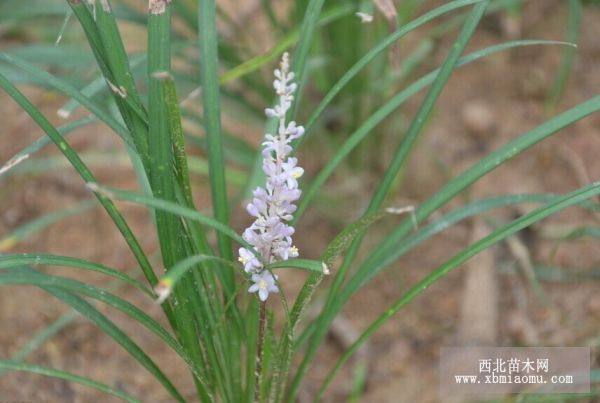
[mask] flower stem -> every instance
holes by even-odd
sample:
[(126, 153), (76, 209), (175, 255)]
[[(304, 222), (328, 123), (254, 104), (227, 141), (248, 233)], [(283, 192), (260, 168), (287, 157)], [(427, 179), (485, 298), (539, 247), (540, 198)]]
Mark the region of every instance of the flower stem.
[(261, 387), (261, 381), (263, 358), (264, 344), (266, 325), (266, 301), (261, 301), (259, 308), (259, 324), (257, 344), (256, 355), (255, 380), (255, 390), (254, 399), (256, 403), (260, 403)]

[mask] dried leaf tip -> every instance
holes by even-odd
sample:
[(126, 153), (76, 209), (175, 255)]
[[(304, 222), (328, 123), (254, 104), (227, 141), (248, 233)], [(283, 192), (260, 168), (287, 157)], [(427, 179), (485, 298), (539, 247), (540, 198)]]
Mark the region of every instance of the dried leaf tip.
[(172, 0), (149, 0), (149, 10), (150, 14), (156, 15), (163, 14), (166, 10), (167, 5), (172, 2), (170, 1)]
[(401, 214), (410, 212), (414, 212), (415, 208), (414, 206), (408, 206), (404, 207), (389, 207), (385, 209), (386, 212), (392, 214)]
[(111, 12), (111, 8), (108, 0), (100, 0), (101, 5), (104, 11), (108, 13)]
[(93, 182), (87, 182), (85, 185), (88, 190), (98, 195), (100, 195), (113, 199), (115, 198), (113, 194), (108, 190), (102, 187), (97, 183)]
[(371, 23), (373, 20), (373, 16), (369, 14), (362, 12), (356, 12), (355, 15), (360, 18), (361, 23), (366, 24)]
[(385, 209), (386, 213), (398, 215), (406, 213), (410, 213), (411, 214), (411, 218), (414, 229), (418, 229), (418, 225), (417, 218), (415, 212), (416, 208), (412, 205), (408, 206), (402, 207), (389, 207)]
[(107, 83), (111, 90), (122, 98), (126, 98), (127, 96), (127, 89), (122, 86), (117, 86), (111, 82), (107, 80)]
[(322, 262), (322, 266), (323, 274), (328, 275), (331, 273), (329, 268), (325, 262)]
[(167, 71), (159, 71), (152, 73), (152, 77), (158, 80), (164, 80), (173, 79), (172, 75)]
[(161, 279), (157, 285), (155, 286), (154, 290), (157, 296), (155, 303), (160, 305), (169, 297), (172, 291), (172, 281), (167, 278), (165, 279)]
[(69, 110), (61, 108), (62, 109), (57, 110), (57, 114), (60, 118), (65, 119), (66, 119), (70, 117), (71, 113)]
[(26, 154), (17, 155), (13, 157), (3, 165), (0, 169), (0, 175), (1, 175), (8, 171), (26, 159), (30, 157), (30, 153)]
[(85, 185), (88, 190), (94, 192), (100, 192), (100, 188), (98, 184), (94, 182), (87, 182)]

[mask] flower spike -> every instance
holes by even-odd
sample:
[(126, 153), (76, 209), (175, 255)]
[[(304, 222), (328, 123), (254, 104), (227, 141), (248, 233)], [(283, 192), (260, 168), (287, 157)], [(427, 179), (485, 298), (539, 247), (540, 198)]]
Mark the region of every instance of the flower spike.
[(252, 284), (248, 290), (252, 293), (257, 292), (261, 301), (265, 301), (270, 293), (277, 293), (279, 290), (276, 284), (276, 279), (263, 265), (298, 257), (298, 249), (292, 244), (292, 236), (295, 231), (293, 227), (287, 224), (296, 210), (295, 202), (300, 198), (301, 191), (298, 187), (298, 180), (305, 172), (298, 164), (297, 158), (289, 157), (292, 150), (291, 142), (304, 135), (304, 128), (294, 121), (286, 122), (287, 114), (293, 102), (297, 85), (293, 82), (294, 73), (290, 72), (289, 55), (285, 52), (279, 68), (274, 71), (275, 78), (273, 86), (278, 97), (278, 104), (265, 110), (266, 117), (279, 119), (276, 135), (266, 133), (263, 145), (263, 170), (266, 176), (265, 187), (254, 189), (252, 202), (247, 205), (246, 210), (256, 220), (243, 232), (243, 238), (253, 247), (254, 251), (241, 247), (239, 251), (239, 260), (244, 266), (245, 271), (251, 274)]

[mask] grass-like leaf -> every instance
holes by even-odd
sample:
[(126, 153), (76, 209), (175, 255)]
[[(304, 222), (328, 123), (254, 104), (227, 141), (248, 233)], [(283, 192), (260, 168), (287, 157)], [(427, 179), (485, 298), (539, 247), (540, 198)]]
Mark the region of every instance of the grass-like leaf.
[[(52, 140), (70, 162), (86, 183), (96, 182), (95, 178), (91, 172), (75, 152), (54, 127), (30, 101), (11, 83), (6, 78), (0, 74), (0, 85), (32, 118)], [(110, 199), (100, 195), (96, 195), (99, 201), (105, 209), (123, 236), (134, 255), (146, 277), (151, 285), (156, 285), (157, 279), (147, 257), (127, 223)]]
[(305, 126), (308, 135), (312, 127), (322, 113), (340, 91), (363, 69), (373, 60), (395, 42), (407, 34), (421, 26), (433, 20), (454, 10), (483, 1), (484, 0), (455, 0), (436, 8), (406, 24), (385, 38), (375, 46), (357, 62), (335, 83), (312, 113)]
[[(80, 294), (97, 300), (105, 303), (124, 313), (137, 322), (145, 327), (161, 339), (187, 363), (189, 364), (193, 372), (198, 372), (193, 361), (177, 341), (161, 325), (138, 308), (130, 303), (103, 289), (71, 279), (59, 276), (51, 276), (36, 272), (32, 270), (28, 270), (22, 265), (5, 266), (3, 267), (13, 269), (5, 274), (0, 274), (0, 285), (34, 285), (46, 291), (53, 290), (60, 290), (73, 295)], [(85, 316), (89, 318), (88, 313), (79, 311)], [(130, 353), (135, 356), (130, 350), (126, 350)]]
[[(199, 0), (199, 19), (200, 59), (202, 94), (204, 117), (204, 124), (208, 141), (208, 148), (209, 166), (212, 200), (212, 204), (215, 217), (222, 223), (227, 225), (229, 220), (229, 214), (223, 155), (221, 127), (220, 98), (218, 68), (218, 52), (217, 47), (218, 41), (216, 25), (215, 0)], [(230, 240), (222, 234), (217, 234), (221, 257), (231, 260), (233, 255)], [(233, 274), (229, 271), (227, 287), (233, 289)]]
[(493, 232), (457, 254), (452, 258), (434, 270), (409, 290), (364, 331), (361, 335), (344, 354), (329, 373), (320, 390), (318, 397), (320, 398), (341, 367), (362, 344), (378, 329), (402, 308), (423, 292), (431, 285), (468, 260), (482, 251), (525, 228), (561, 210), (600, 194), (600, 181), (558, 198), (554, 201), (529, 213)]
[[(475, 4), (460, 33), (439, 71), (409, 128), (388, 166), (382, 179), (378, 185), (365, 212), (365, 217), (379, 210), (392, 185), (394, 180), (409, 154), (424, 126), (425, 122), (452, 73), (462, 53), (473, 34), (489, 4), (489, 0)], [(331, 318), (328, 314), (331, 310), (330, 307), (334, 304), (336, 289), (332, 289), (329, 293), (326, 304), (318, 320), (317, 331), (313, 336), (303, 360), (300, 365), (293, 383), (291, 396), (294, 397), (300, 381), (307, 369), (309, 363), (314, 356), (320, 343), (327, 331)], [(344, 278), (358, 251), (364, 234), (358, 234), (350, 246), (336, 277)]]
[(41, 231), (51, 225), (68, 217), (80, 214), (87, 211), (96, 204), (94, 201), (89, 200), (77, 204), (71, 207), (45, 214), (35, 219), (24, 224), (13, 230), (6, 236), (0, 239), (0, 252), (4, 252), (10, 249), (31, 235)]
[[(22, 268), (16, 273), (0, 274), (0, 284), (18, 284), (29, 285), (34, 284), (69, 305), (95, 324), (118, 343), (153, 375), (178, 402), (185, 402), (183, 398), (168, 378), (164, 375), (160, 369), (146, 354), (139, 346), (135, 343), (117, 326), (86, 301), (83, 299), (57, 286), (64, 285), (68, 279), (57, 278), (59, 280), (52, 280), (57, 277), (47, 276)], [(79, 288), (74, 280), (69, 280), (70, 283)], [(87, 287), (83, 287), (82, 290), (91, 290)], [(107, 295), (99, 293), (100, 297)]]
[(87, 386), (100, 391), (119, 398), (127, 402), (134, 403), (139, 403), (139, 400), (123, 392), (110, 387), (106, 385), (88, 378), (60, 370), (36, 365), (6, 360), (0, 360), (0, 369), (6, 370), (27, 372), (65, 380), (69, 382), (72, 382)]
[(230, 227), (220, 222), (197, 211), (166, 200), (159, 199), (154, 197), (146, 196), (123, 190), (102, 186), (94, 182), (91, 182), (87, 184), (92, 191), (97, 192), (109, 198), (126, 201), (147, 206), (196, 221), (206, 226), (213, 228), (219, 233), (228, 237), (234, 240), (245, 247), (251, 248), (245, 240)]
[[(326, 181), (339, 165), (372, 131), (376, 126), (414, 95), (432, 83), (440, 70), (436, 69), (402, 90), (374, 113), (353, 133), (349, 137), (329, 160), (310, 183), (309, 187), (304, 193), (294, 217), (295, 222), (305, 211)], [(571, 46), (571, 44), (563, 42), (538, 40), (518, 40), (492, 46), (469, 54), (460, 59), (455, 67), (460, 67), (498, 52), (521, 46), (548, 45), (560, 45)]]
[(5, 53), (0, 53), (0, 60), (11, 64), (21, 69), (31, 75), (35, 77), (48, 86), (70, 96), (91, 112), (95, 116), (100, 120), (108, 125), (114, 132), (120, 136), (127, 145), (135, 149), (135, 146), (128, 130), (108, 113), (100, 108), (94, 101), (66, 82), (38, 68), (24, 60), (12, 55)]
[(12, 254), (0, 255), (0, 269), (9, 268), (17, 268), (26, 265), (34, 266), (41, 265), (68, 267), (92, 271), (104, 274), (124, 282), (133, 286), (151, 298), (155, 297), (153, 293), (148, 287), (137, 280), (124, 273), (116, 269), (82, 259), (72, 257), (46, 254), (22, 253), (24, 254)]

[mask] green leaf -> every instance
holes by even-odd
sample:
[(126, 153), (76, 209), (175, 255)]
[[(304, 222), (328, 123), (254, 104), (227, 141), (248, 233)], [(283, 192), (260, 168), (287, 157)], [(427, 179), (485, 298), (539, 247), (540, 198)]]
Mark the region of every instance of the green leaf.
[[(322, 261), (313, 263), (316, 273), (312, 273), (303, 286), (294, 304), (283, 332), (283, 336), (278, 353), (279, 372), (274, 380), (276, 399), (281, 400), (285, 391), (285, 386), (290, 365), (295, 331), (299, 321), (306, 310), (311, 299), (317, 287), (321, 282), (324, 276), (326, 267), (328, 273), (332, 268), (334, 260), (343, 253), (357, 235), (382, 218), (388, 215), (386, 212), (377, 212), (360, 218), (349, 225), (334, 238), (326, 248), (322, 256)], [(342, 277), (337, 275), (333, 286), (339, 287)], [(320, 271), (316, 263), (321, 263)]]
[[(51, 323), (35, 333), (33, 335), (18, 351), (13, 354), (11, 358), (13, 362), (19, 363), (23, 363), (28, 356), (34, 351), (36, 350), (48, 340), (57, 334), (62, 330), (74, 322), (80, 315), (74, 310), (70, 310)], [(0, 370), (0, 377), (9, 370), (6, 368)]]
[(47, 254), (42, 254), (24, 253), (22, 254), (14, 254), (0, 255), (0, 269), (9, 268), (17, 268), (26, 265), (36, 266), (41, 265), (58, 266), (75, 268), (102, 273), (132, 285), (152, 298), (154, 297), (153, 292), (146, 286), (130, 276), (115, 269), (99, 264), (77, 258)]
[(164, 276), (160, 279), (158, 284), (155, 289), (159, 296), (159, 302), (161, 302), (167, 297), (175, 287), (179, 281), (179, 280), (183, 278), (187, 271), (195, 267), (200, 263), (208, 261), (214, 261), (231, 267), (238, 270), (240, 269), (240, 265), (217, 256), (205, 255), (199, 254), (201, 255), (196, 255), (190, 256), (178, 262), (170, 268)]
[(69, 84), (38, 68), (24, 60), (12, 55), (5, 53), (0, 53), (0, 60), (11, 64), (28, 73), (50, 87), (55, 89), (68, 95), (74, 99), (87, 109), (100, 120), (108, 125), (114, 132), (120, 136), (127, 145), (135, 149), (135, 145), (132, 141), (129, 131), (105, 111), (100, 108), (95, 102), (88, 97), (84, 95), (78, 90)]
[[(406, 101), (433, 82), (440, 70), (436, 69), (413, 83), (401, 91), (375, 112), (353, 133), (349, 137), (329, 160), (325, 166), (311, 182), (308, 188), (304, 193), (294, 217), (294, 223), (303, 214), (327, 180), (343, 160), (370, 134), (372, 130)], [(456, 67), (460, 67), (498, 52), (520, 46), (549, 45), (573, 45), (564, 42), (537, 40), (518, 40), (488, 47), (462, 57), (457, 63)]]
[(155, 209), (165, 211), (195, 221), (212, 228), (218, 232), (234, 240), (244, 247), (253, 249), (247, 242), (230, 227), (195, 210), (164, 200), (153, 197), (146, 196), (127, 191), (121, 190), (100, 185), (94, 182), (91, 182), (87, 184), (91, 191), (97, 192), (109, 198), (126, 201), (147, 206)]
[(43, 230), (49, 226), (66, 218), (71, 216), (80, 214), (88, 210), (95, 205), (94, 201), (88, 200), (67, 208), (42, 215), (33, 220), (26, 223), (13, 230), (7, 235), (0, 239), (0, 252), (4, 252), (10, 249), (31, 235)]
[[(390, 189), (393, 182), (404, 163), (423, 128), (426, 120), (432, 111), (437, 100), (455, 68), (458, 61), (468, 42), (474, 33), (490, 1), (477, 2), (468, 17), (459, 35), (439, 71), (409, 128), (394, 155), (374, 193), (364, 215), (372, 214), (380, 209)], [(300, 381), (304, 375), (322, 340), (326, 333), (332, 318), (328, 313), (335, 300), (336, 288), (332, 288), (328, 295), (327, 301), (316, 326), (317, 330), (313, 335), (303, 360), (300, 365), (293, 383), (291, 396), (294, 397)], [(347, 272), (355, 257), (361, 244), (364, 232), (353, 241), (337, 274), (337, 278), (344, 279)], [(342, 280), (338, 280), (336, 285), (340, 284)], [(413, 215), (413, 222), (416, 221)]]
[[(550, 92), (548, 102), (551, 107), (555, 107), (563, 94), (573, 66), (577, 53), (577, 48), (565, 48), (562, 58), (561, 63), (554, 82)], [(565, 40), (578, 45), (581, 33), (582, 17), (582, 6), (580, 0), (568, 0), (569, 8), (569, 13), (567, 31)]]
[(141, 401), (125, 393), (88, 378), (52, 368), (6, 360), (0, 360), (0, 369), (16, 371), (28, 372), (65, 380), (87, 386), (119, 398), (127, 402), (136, 403)]
[(347, 71), (332, 87), (315, 109), (307, 121), (305, 128), (307, 132), (304, 137), (309, 133), (311, 128), (322, 113), (340, 91), (366, 66), (382, 52), (403, 36), (436, 18), (456, 9), (481, 2), (482, 0), (455, 0), (438, 7), (408, 23), (389, 35), (376, 45)]
[[(0, 176), (5, 174), (19, 164), (24, 161), (31, 158), (36, 153), (52, 142), (48, 136), (43, 135), (43, 136), (39, 138), (28, 146), (24, 148), (11, 157), (0, 169)], [(77, 129), (85, 126), (96, 121), (94, 117), (90, 116), (82, 119), (75, 120), (57, 128), (57, 130), (63, 138)]]
[(290, 259), (288, 260), (282, 261), (270, 264), (266, 266), (267, 269), (290, 268), (294, 268), (301, 269), (322, 274), (329, 274), (329, 269), (326, 264), (322, 261), (318, 261), (306, 259)]
[[(21, 268), (22, 272), (14, 272), (0, 275), (0, 284), (11, 284), (36, 285), (72, 307), (95, 324), (118, 343), (153, 375), (177, 401), (184, 402), (183, 398), (157, 365), (150, 359), (140, 347), (136, 344), (116, 325), (83, 299), (65, 290), (71, 288), (84, 292), (88, 295), (97, 297), (107, 303), (113, 303), (115, 307), (119, 306), (129, 312), (136, 312), (137, 319), (143, 320), (145, 325), (153, 322), (153, 320), (130, 304), (104, 292), (96, 292), (93, 287), (68, 279), (45, 275)], [(161, 328), (158, 324), (155, 329), (160, 333)], [(163, 339), (166, 343), (168, 337)]]
[[(259, 69), (265, 65), (274, 61), (298, 41), (300, 37), (299, 30), (295, 30), (285, 36), (274, 46), (268, 51), (262, 54), (256, 56), (242, 63), (227, 71), (220, 76), (220, 83), (225, 84), (239, 78), (251, 73)], [(335, 21), (352, 13), (356, 9), (352, 6), (346, 5), (339, 5), (323, 13), (323, 15), (317, 22), (317, 26), (323, 26)]]
[[(52, 293), (50, 290), (62, 290), (67, 293), (73, 294), (80, 294), (105, 303), (124, 313), (159, 337), (168, 346), (174, 351), (189, 365), (190, 369), (195, 375), (199, 376), (199, 371), (195, 363), (172, 335), (167, 331), (157, 322), (135, 306), (130, 303), (103, 289), (71, 279), (59, 276), (51, 276), (36, 272), (21, 265), (22, 266), (11, 266), (11, 271), (5, 274), (0, 274), (0, 285), (33, 285)], [(73, 308), (77, 310), (89, 319), (88, 313), (80, 311), (77, 307), (69, 303)], [(136, 357), (130, 350), (126, 350)], [(107, 329), (100, 327), (105, 331)]]
[[(302, 95), (302, 88), (304, 84), (304, 79), (308, 58), (309, 52), (313, 44), (313, 38), (321, 12), (325, 0), (309, 0), (299, 32), (300, 40), (293, 55), (292, 66), (292, 70), (295, 74), (295, 78), (299, 88), (296, 94), (296, 100)], [(298, 102), (296, 101), (293, 106), (294, 110), (294, 114), (296, 113)]]
[[(600, 96), (597, 96), (551, 119), (534, 129), (522, 135), (493, 152), (453, 179), (434, 195), (428, 199), (415, 210), (417, 222), (421, 222), (477, 180), (535, 144), (541, 141), (567, 126), (595, 112), (600, 110)], [(381, 244), (372, 250), (370, 254), (347, 285), (348, 289), (357, 289), (353, 283), (364, 284), (363, 280), (374, 268), (375, 259), (386, 264), (392, 261), (388, 258), (393, 257), (398, 248), (398, 244), (406, 237), (412, 227), (411, 222), (405, 221), (389, 234)], [(383, 255), (388, 257), (383, 261)], [(351, 291), (347, 291), (348, 296)]]
[(600, 181), (560, 197), (552, 202), (529, 213), (493, 232), (457, 254), (452, 258), (434, 270), (409, 290), (367, 328), (344, 354), (329, 373), (321, 388), (318, 396), (320, 397), (343, 365), (370, 336), (402, 308), (423, 292), (430, 286), (475, 255), (521, 230), (561, 210), (600, 194)]
[[(229, 214), (225, 176), (221, 128), (220, 95), (218, 69), (218, 53), (217, 49), (218, 41), (215, 10), (215, 0), (199, 0), (199, 32), (200, 64), (204, 122), (208, 143), (209, 171), (213, 209), (215, 218), (226, 226), (229, 220)], [(223, 258), (231, 260), (233, 256), (230, 239), (218, 232), (217, 237), (220, 254)], [(233, 273), (229, 270), (226, 286), (230, 290), (234, 288), (233, 281)]]
[[(51, 139), (55, 143), (86, 183), (92, 182), (96, 182), (95, 178), (91, 172), (75, 152), (54, 127), (28, 99), (0, 73), (0, 85), (8, 94), (12, 98), (23, 108)], [(135, 236), (120, 213), (111, 201), (104, 196), (96, 194), (96, 196), (111, 218), (123, 236), (143, 271), (147, 279), (151, 285), (155, 285), (157, 280), (148, 259), (138, 242)]]

